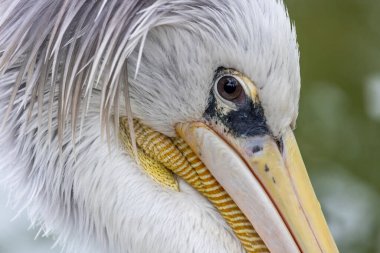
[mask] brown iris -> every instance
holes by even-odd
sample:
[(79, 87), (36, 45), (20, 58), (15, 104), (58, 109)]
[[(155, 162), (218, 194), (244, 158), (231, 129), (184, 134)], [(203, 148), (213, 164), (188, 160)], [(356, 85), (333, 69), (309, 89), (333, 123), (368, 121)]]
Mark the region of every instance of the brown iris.
[(221, 78), (220, 78), (217, 84), (217, 90), (220, 95), (220, 96), (229, 101), (238, 102), (242, 101), (244, 98), (244, 94), (243, 89), (240, 83), (237, 79), (232, 76), (225, 76)]

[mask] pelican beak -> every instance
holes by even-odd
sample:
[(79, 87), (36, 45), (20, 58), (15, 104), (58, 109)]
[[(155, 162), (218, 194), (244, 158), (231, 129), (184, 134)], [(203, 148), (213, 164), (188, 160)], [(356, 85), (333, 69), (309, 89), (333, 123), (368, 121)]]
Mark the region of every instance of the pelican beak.
[(329, 253), (338, 252), (337, 248), (328, 227), (313, 189), (300, 153), (292, 130), (288, 129), (283, 136), (280, 144), (269, 134), (246, 137), (237, 137), (227, 131), (222, 131), (220, 127), (208, 123), (194, 122), (192, 123), (181, 123), (176, 126), (177, 133), (186, 141), (207, 167), (211, 173), (236, 203), (249, 220), (272, 253), (291, 253), (298, 252), (311, 253), (318, 252)]

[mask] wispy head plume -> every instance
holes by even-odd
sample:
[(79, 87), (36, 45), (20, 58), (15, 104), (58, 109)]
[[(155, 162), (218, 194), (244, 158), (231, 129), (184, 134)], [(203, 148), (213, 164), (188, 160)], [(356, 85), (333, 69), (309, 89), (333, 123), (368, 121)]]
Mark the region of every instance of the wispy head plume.
[[(21, 0), (14, 1), (1, 1), (0, 6), (3, 10), (0, 17), (0, 74), (12, 71), (17, 74), (13, 89), (3, 121), (6, 121), (14, 106), (16, 97), (21, 93), (22, 101), (19, 105), (19, 110), (32, 110), (37, 105), (40, 119), (43, 110), (49, 110), (51, 124), (53, 100), (58, 100), (58, 136), (62, 136), (66, 119), (71, 118), (71, 124), (74, 130), (81, 111), (85, 115), (93, 89), (99, 88), (102, 93), (100, 107), (104, 129), (107, 129), (111, 116), (118, 120), (120, 95), (127, 84), (126, 69), (128, 57), (142, 41), (149, 28), (150, 19), (154, 17), (156, 9), (152, 12), (149, 8), (154, 2), (153, 0), (139, 1), (108, 0), (98, 1), (80, 0), (76, 1), (68, 0), (39, 0), (35, 1)], [(49, 102), (45, 107), (43, 98), (46, 94), (50, 95)], [(127, 109), (129, 103), (127, 99)]]

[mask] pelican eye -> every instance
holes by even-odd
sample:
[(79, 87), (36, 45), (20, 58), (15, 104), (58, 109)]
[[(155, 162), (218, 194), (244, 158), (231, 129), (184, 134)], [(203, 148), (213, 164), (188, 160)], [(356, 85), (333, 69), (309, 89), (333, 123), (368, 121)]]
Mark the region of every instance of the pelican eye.
[(243, 101), (244, 97), (245, 93), (244, 93), (242, 85), (240, 83), (235, 77), (231, 76), (222, 76), (217, 83), (217, 90), (220, 96), (228, 101), (237, 102)]

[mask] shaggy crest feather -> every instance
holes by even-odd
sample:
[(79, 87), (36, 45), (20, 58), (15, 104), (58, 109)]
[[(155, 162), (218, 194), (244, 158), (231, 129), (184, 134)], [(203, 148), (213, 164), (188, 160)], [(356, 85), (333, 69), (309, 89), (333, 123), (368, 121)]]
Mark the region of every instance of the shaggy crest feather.
[[(214, 71), (222, 65), (235, 68), (250, 77), (258, 87), (269, 125), (275, 135), (296, 120), (298, 108), (299, 82), (298, 50), (295, 33), (281, 0), (130, 0), (0, 0), (0, 113), (3, 129), (0, 133), (0, 172), (10, 191), (15, 206), (22, 210), (27, 209), (34, 225), (40, 226), (45, 234), (57, 233), (57, 243), (63, 245), (68, 252), (98, 252), (164, 252), (206, 252), (242, 252), (241, 245), (230, 229), (212, 206), (184, 182), (180, 181), (181, 192), (173, 193), (153, 183), (141, 170), (135, 162), (114, 143), (117, 132), (119, 114), (134, 115), (152, 128), (170, 136), (174, 135), (173, 123), (199, 119), (204, 111), (211, 86)], [(103, 142), (104, 133), (112, 143)]]
[(0, 22), (0, 43), (1, 47), (0, 70), (2, 74), (17, 67), (18, 71), (17, 77), (4, 119), (6, 121), (14, 104), (16, 96), (20, 89), (24, 89), (23, 101), (19, 105), (18, 111), (27, 108), (31, 111), (37, 102), (40, 121), (43, 108), (42, 99), (47, 88), (51, 96), (47, 108), (50, 112), (51, 120), (51, 109), (56, 90), (58, 90), (57, 97), (59, 101), (58, 120), (60, 137), (63, 133), (65, 119), (71, 114), (72, 129), (75, 129), (76, 122), (84, 97), (87, 110), (93, 88), (100, 88), (102, 92), (101, 109), (103, 123), (108, 122), (113, 108), (117, 119), (119, 104), (119, 96), (121, 88), (127, 84), (125, 76), (127, 58), (147, 33), (158, 10), (157, 8), (146, 9), (153, 1), (52, 1), (39, 0), (41, 1), (14, 1), (8, 6), (4, 3), (5, 10), (2, 14)]
[[(23, 84), (26, 85), (23, 100), (18, 110), (26, 108), (32, 109), (37, 101), (40, 114), (45, 109), (50, 110), (57, 89), (57, 98), (59, 102), (58, 118), (59, 126), (59, 137), (63, 134), (65, 120), (70, 114), (72, 130), (76, 124), (81, 105), (85, 104), (84, 114), (86, 113), (93, 89), (98, 88), (102, 90), (102, 97), (100, 105), (102, 118), (102, 125), (107, 127), (112, 114), (118, 119), (120, 99), (119, 94), (124, 90), (126, 108), (130, 105), (126, 78), (128, 58), (140, 43), (138, 59), (135, 68), (135, 79), (137, 77), (147, 33), (156, 27), (185, 23), (199, 15), (197, 25), (216, 37), (222, 34), (237, 39), (228, 41), (239, 44), (239, 34), (227, 27), (221, 27), (217, 20), (229, 17), (221, 16), (226, 9), (234, 13), (230, 17), (237, 17), (245, 14), (240, 10), (232, 9), (223, 1), (204, 1), (179, 0), (165, 1), (161, 0), (133, 1), (112, 0), (94, 1), (83, 0), (77, 1), (40, 0), (31, 2), (19, 0), (7, 5), (8, 1), (3, 1), (4, 11), (0, 20), (0, 50), (2, 54), (0, 60), (0, 74), (12, 69), (17, 68), (18, 75), (4, 120), (6, 121), (11, 110), (16, 96)], [(42, 98), (47, 88), (49, 88), (50, 100), (48, 108), (43, 108)], [(202, 16), (202, 12), (207, 12), (208, 16)], [(191, 25), (186, 28), (191, 30)]]

